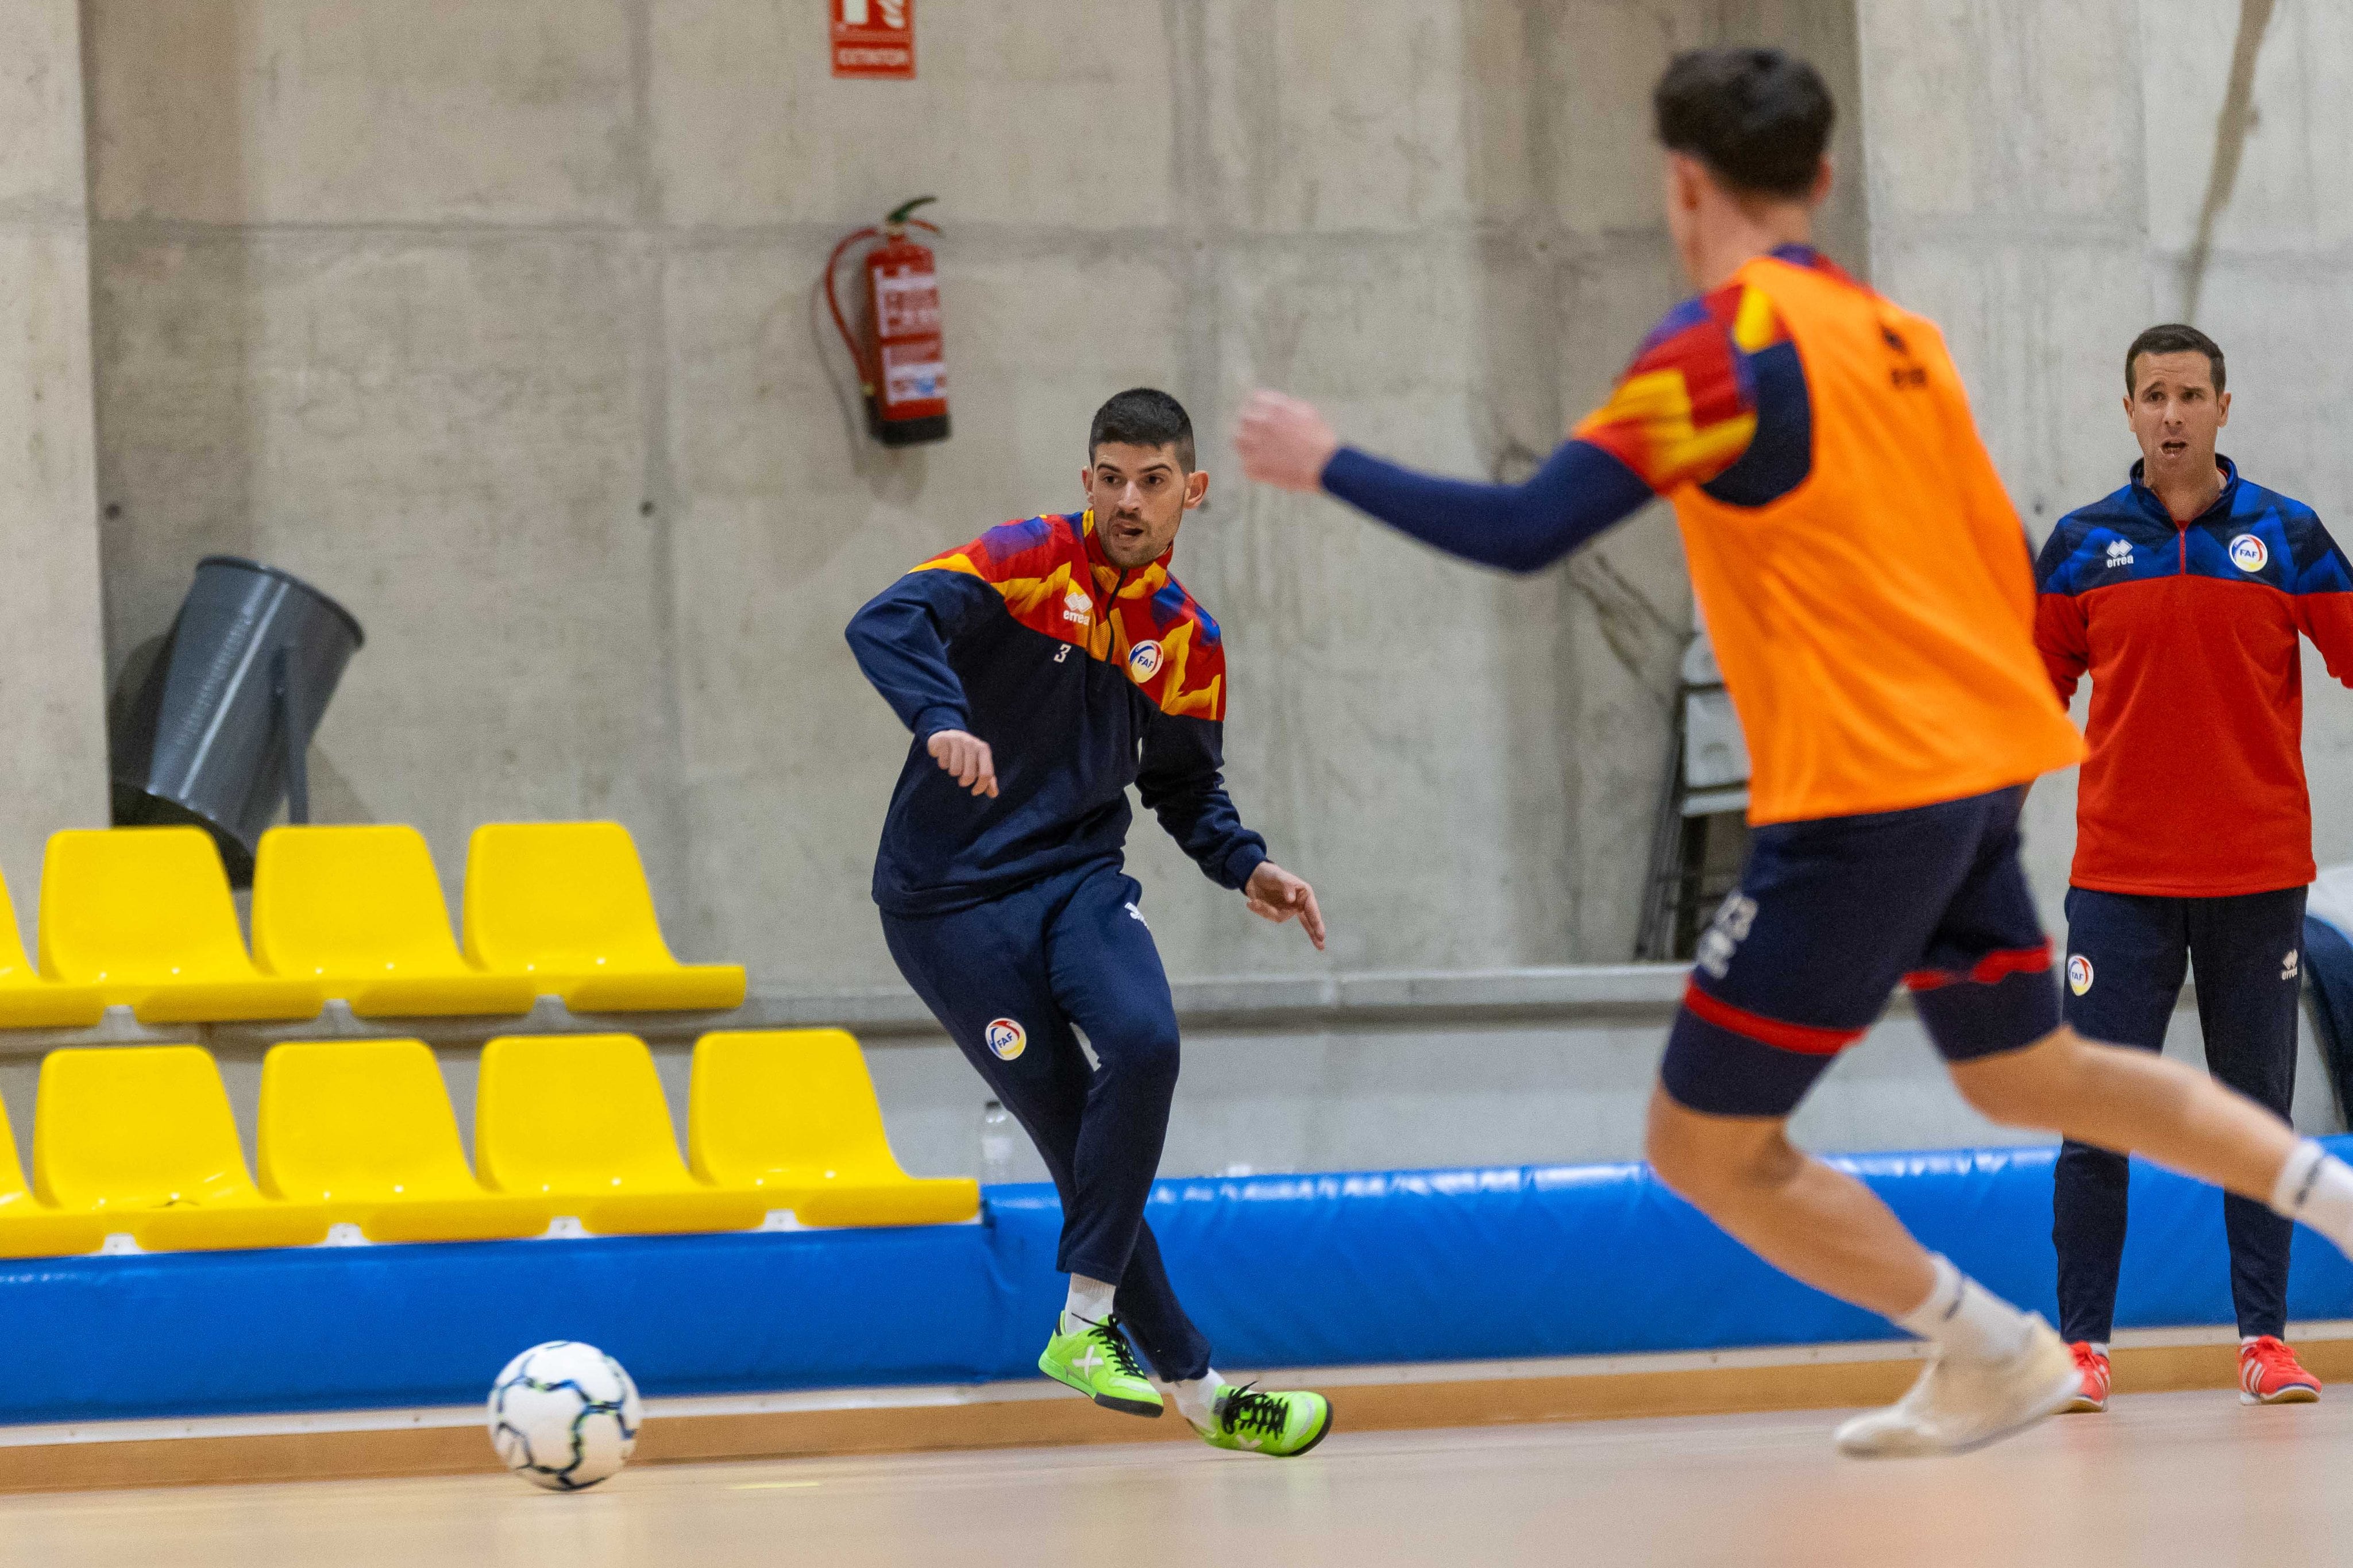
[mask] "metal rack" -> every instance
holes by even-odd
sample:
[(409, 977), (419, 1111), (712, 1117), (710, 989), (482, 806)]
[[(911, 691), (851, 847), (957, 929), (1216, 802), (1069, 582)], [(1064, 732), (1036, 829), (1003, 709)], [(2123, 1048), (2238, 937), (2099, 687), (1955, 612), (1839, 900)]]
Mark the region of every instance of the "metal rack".
[(1692, 958), (1705, 913), (1736, 887), (1746, 847), (1749, 762), (1746, 742), (1704, 629), (1695, 633), (1683, 658), (1668, 759), (1653, 827), (1644, 907), (1634, 955), (1640, 961), (1675, 962)]

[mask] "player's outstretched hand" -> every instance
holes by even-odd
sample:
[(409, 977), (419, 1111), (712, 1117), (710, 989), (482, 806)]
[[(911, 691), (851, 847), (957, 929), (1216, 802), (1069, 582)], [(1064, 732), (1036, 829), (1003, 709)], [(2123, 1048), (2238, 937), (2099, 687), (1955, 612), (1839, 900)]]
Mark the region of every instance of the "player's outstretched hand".
[(945, 730), (932, 734), (925, 748), (941, 768), (976, 796), (995, 797), (999, 794), (991, 749), (987, 742), (964, 731)]
[(1245, 473), (1250, 480), (1295, 491), (1313, 492), (1320, 489), (1324, 469), (1342, 444), (1329, 424), (1311, 403), (1262, 389), (1251, 394), (1243, 405), (1234, 440)]
[(1297, 919), (1318, 951), (1325, 947), (1325, 926), (1313, 889), (1308, 883), (1267, 860), (1256, 867), (1244, 889), (1250, 910), (1276, 924)]

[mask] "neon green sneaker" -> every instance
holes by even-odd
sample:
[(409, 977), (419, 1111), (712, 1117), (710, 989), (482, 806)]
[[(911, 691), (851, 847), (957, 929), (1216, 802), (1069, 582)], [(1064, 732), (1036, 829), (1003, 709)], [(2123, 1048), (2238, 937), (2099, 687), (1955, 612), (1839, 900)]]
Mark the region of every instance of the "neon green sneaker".
[[(1145, 1375), (1114, 1314), (1096, 1323), (1065, 1313), (1057, 1318), (1057, 1328), (1038, 1363), (1041, 1372), (1076, 1390), (1104, 1408), (1154, 1419), (1163, 1415), (1164, 1398)], [(1074, 1326), (1072, 1331), (1063, 1331), (1065, 1322)]]
[(1277, 1457), (1298, 1457), (1315, 1447), (1332, 1430), (1334, 1412), (1326, 1396), (1310, 1392), (1260, 1393), (1249, 1386), (1226, 1386), (1219, 1390), (1214, 1406), (1214, 1426), (1198, 1431), (1211, 1447)]

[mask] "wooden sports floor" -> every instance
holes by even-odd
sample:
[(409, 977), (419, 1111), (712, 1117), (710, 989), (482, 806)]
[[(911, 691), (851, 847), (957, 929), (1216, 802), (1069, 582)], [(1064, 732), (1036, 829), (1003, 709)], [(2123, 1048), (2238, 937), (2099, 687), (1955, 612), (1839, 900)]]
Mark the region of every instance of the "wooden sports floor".
[(1293, 1565), (1717, 1564), (1934, 1568), (2005, 1564), (2291, 1565), (2353, 1563), (2353, 1397), (2301, 1408), (2242, 1410), (2228, 1392), (2121, 1395), (2105, 1416), (2063, 1417), (2021, 1439), (1962, 1459), (1864, 1464), (1837, 1459), (1827, 1440), (1836, 1417), (1820, 1412), (1345, 1436), (1287, 1464), (1165, 1444), (634, 1468), (595, 1492), (546, 1495), (502, 1476), (17, 1496), (0, 1500), (0, 1563), (205, 1568), (408, 1568), (438, 1563), (557, 1568), (857, 1568), (882, 1564), (947, 1568), (1186, 1565), (1246, 1562)]

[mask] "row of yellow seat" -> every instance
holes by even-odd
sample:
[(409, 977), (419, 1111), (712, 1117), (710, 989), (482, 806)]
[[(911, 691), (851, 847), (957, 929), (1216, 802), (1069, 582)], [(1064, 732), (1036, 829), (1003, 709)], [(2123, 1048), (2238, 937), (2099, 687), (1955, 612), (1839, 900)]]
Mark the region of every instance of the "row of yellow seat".
[(470, 840), (459, 949), (426, 840), (405, 826), (280, 826), (264, 835), (257, 859), (248, 956), (223, 866), (210, 835), (192, 826), (62, 831), (48, 840), (40, 890), (37, 969), (28, 963), (3, 889), (0, 892), (0, 1028), (90, 1026), (115, 1004), (154, 1024), (310, 1018), (333, 997), (365, 1017), (525, 1014), (545, 994), (579, 1011), (722, 1010), (740, 1005), (746, 989), (741, 965), (678, 963), (662, 938), (639, 855), (626, 827), (612, 822), (483, 825)]
[(470, 1168), (435, 1055), (416, 1039), (280, 1044), (264, 1059), (258, 1128), (259, 1184), (248, 1169), (224, 1086), (209, 1052), (191, 1045), (58, 1049), (43, 1060), (36, 1108), (31, 1191), (0, 1117), (0, 1257), (88, 1254), (121, 1233), (149, 1251), (317, 1245), (343, 1223), (375, 1241), (450, 1241), (540, 1237), (562, 1215), (599, 1235), (753, 1229), (783, 1209), (812, 1227), (955, 1223), (977, 1213), (975, 1182), (909, 1177), (890, 1151), (876, 1096), (855, 1040), (839, 1030), (713, 1032), (693, 1052), (687, 1162), (682, 1160), (651, 1054), (629, 1035), (501, 1037), (480, 1055)]

